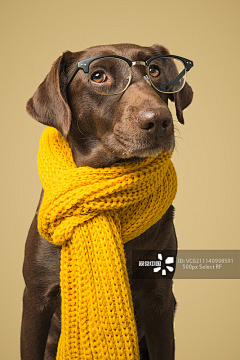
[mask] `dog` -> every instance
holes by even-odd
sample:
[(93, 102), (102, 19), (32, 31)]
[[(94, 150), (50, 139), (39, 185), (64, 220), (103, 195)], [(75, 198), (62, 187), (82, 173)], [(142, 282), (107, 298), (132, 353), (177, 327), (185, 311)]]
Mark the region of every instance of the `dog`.
[[(145, 47), (129, 44), (117, 44), (92, 47), (80, 52), (66, 52), (56, 60), (47, 76), (27, 103), (27, 112), (36, 120), (43, 124), (56, 128), (68, 142), (71, 148), (74, 161), (78, 167), (86, 165), (95, 168), (108, 167), (117, 162), (144, 158), (157, 154), (163, 149), (169, 153), (175, 148), (173, 119), (168, 107), (168, 100), (175, 102), (177, 120), (184, 124), (183, 111), (192, 101), (193, 92), (187, 81), (178, 92), (169, 91), (166, 87), (160, 92), (154, 82), (161, 71), (152, 61), (153, 66), (146, 65), (147, 60), (161, 55), (172, 62), (168, 49), (156, 44), (150, 47)], [(23, 297), (23, 310), (21, 332), (21, 360), (55, 360), (60, 330), (61, 303), (59, 279), (61, 247), (53, 245), (40, 236), (37, 228), (38, 212), (43, 196), (42, 191), (37, 209), (27, 237), (23, 273), (26, 286)], [(172, 291), (172, 279), (158, 280), (152, 279), (131, 279), (131, 288), (138, 333), (141, 360), (173, 360), (175, 351), (173, 323), (176, 301)], [(174, 209), (172, 204), (163, 217), (154, 225), (141, 235), (124, 245), (129, 279), (137, 265), (132, 263), (132, 253), (135, 249), (164, 251), (169, 248), (177, 253), (177, 240), (173, 223)], [(118, 68), (123, 79), (119, 79), (121, 91), (112, 85), (110, 77), (103, 70), (92, 72), (92, 74), (85, 73), (86, 59), (108, 56), (109, 61), (116, 55), (120, 62), (127, 58), (131, 74), (122, 75), (123, 65)], [(109, 90), (110, 94), (104, 92)]]

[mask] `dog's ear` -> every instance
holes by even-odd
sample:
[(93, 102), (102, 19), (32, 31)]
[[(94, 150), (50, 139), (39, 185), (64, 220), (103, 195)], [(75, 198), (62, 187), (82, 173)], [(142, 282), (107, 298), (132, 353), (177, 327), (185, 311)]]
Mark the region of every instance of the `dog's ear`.
[(182, 124), (184, 124), (183, 111), (187, 106), (189, 106), (192, 101), (193, 97), (193, 92), (191, 86), (186, 82), (183, 88), (180, 92), (169, 95), (169, 98), (170, 100), (175, 102), (176, 113), (178, 121)]
[[(176, 112), (177, 117), (179, 122), (184, 125), (183, 110), (188, 106), (189, 106), (192, 101), (193, 96), (193, 92), (191, 86), (186, 82), (183, 88), (180, 92), (173, 94), (167, 95), (170, 100), (175, 102)], [(170, 53), (167, 48), (157, 44), (153, 44), (151, 48), (153, 49), (154, 53), (154, 55), (169, 55)]]
[(67, 51), (55, 61), (49, 73), (44, 80), (39, 86), (33, 96), (27, 103), (26, 109), (30, 116), (43, 124), (54, 127), (60, 131), (64, 138), (67, 138), (70, 129), (71, 121), (71, 111), (67, 101), (66, 86), (67, 74), (66, 76), (67, 61), (71, 53)]

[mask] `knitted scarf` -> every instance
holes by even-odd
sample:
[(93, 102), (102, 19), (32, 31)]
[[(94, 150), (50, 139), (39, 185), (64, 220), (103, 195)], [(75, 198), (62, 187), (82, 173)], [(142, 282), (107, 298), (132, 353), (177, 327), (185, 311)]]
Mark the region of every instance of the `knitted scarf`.
[(39, 176), (44, 190), (44, 195), (38, 217), (38, 232), (46, 239), (54, 244), (62, 246), (60, 279), (61, 293), (61, 331), (56, 360), (121, 360), (140, 360), (136, 324), (123, 244), (143, 233), (163, 216), (175, 197), (177, 186), (177, 180), (175, 170), (171, 161), (171, 155), (163, 151), (158, 155), (139, 161), (117, 163), (110, 167), (94, 169), (86, 166), (77, 168), (74, 162), (71, 150), (67, 142), (55, 128), (47, 127), (41, 136), (38, 157)]

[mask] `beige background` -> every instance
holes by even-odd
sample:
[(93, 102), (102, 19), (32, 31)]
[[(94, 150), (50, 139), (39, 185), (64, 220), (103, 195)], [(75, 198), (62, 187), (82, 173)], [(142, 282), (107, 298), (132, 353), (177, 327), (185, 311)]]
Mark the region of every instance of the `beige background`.
[[(51, 0), (33, 1), (28, 0), (18, 1), (1, 1), (1, 66), (0, 71), (1, 101), (1, 217), (1, 258), (0, 262), (1, 290), (1, 301), (0, 358), (6, 360), (19, 359), (19, 335), (21, 318), (22, 296), (24, 285), (21, 272), (26, 236), (38, 202), (41, 187), (37, 172), (36, 159), (39, 138), (44, 127), (29, 117), (25, 111), (25, 104), (48, 72), (53, 61), (65, 50), (77, 51), (93, 45), (127, 42), (148, 46), (157, 43), (164, 45), (173, 53), (194, 60), (194, 66), (188, 75), (188, 80), (195, 92), (193, 104), (185, 111), (185, 126), (178, 124), (177, 150), (174, 155), (174, 163), (177, 169), (179, 184), (177, 197), (174, 203), (176, 210), (176, 228), (180, 249), (239, 249), (239, 152), (240, 119), (239, 112), (240, 71), (239, 27), (240, 3), (236, 0), (221, 1), (211, 0), (134, 1), (129, 0), (113, 1), (108, 0), (76, 1)], [(240, 355), (239, 346), (239, 280), (175, 280), (174, 291), (179, 304), (175, 318), (176, 342), (176, 360), (216, 360), (238, 359)]]

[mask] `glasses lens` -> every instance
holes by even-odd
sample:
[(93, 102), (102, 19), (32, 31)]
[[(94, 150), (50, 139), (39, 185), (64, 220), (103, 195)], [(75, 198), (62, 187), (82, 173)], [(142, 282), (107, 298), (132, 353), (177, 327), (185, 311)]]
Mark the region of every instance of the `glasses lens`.
[(131, 77), (131, 70), (127, 62), (121, 59), (112, 57), (106, 57), (104, 58), (96, 59), (90, 64), (89, 69), (89, 78), (91, 85), (96, 92), (100, 94), (110, 95), (112, 94), (116, 94), (120, 93), (124, 91), (128, 85)]
[(186, 72), (184, 63), (180, 60), (174, 58), (162, 57), (153, 60), (149, 65), (148, 70), (149, 74), (149, 78), (153, 85), (158, 91), (166, 93), (174, 93), (180, 91), (183, 87), (185, 83), (186, 79)]

